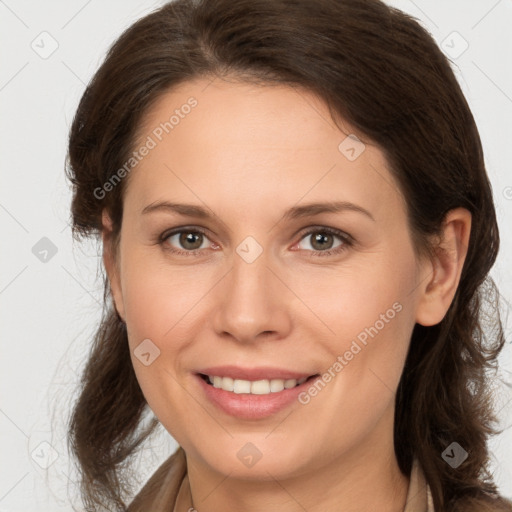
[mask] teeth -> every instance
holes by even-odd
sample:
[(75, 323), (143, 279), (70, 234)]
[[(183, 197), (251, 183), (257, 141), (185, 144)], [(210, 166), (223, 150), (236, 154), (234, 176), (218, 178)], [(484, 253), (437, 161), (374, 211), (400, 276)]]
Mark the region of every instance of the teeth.
[[(250, 381), (242, 380), (235, 379), (233, 385), (233, 392), (238, 394), (245, 393), (251, 393), (251, 383)], [(223, 379), (222, 381), (222, 386), (223, 384)]]
[(294, 379), (273, 379), (269, 380), (265, 379), (256, 381), (251, 381), (239, 379), (233, 379), (229, 377), (212, 376), (208, 376), (209, 381), (214, 387), (239, 394), (243, 393), (248, 394), (254, 394), (263, 395), (282, 391), (285, 389), (291, 389), (301, 384), (307, 380), (307, 376), (298, 380)]

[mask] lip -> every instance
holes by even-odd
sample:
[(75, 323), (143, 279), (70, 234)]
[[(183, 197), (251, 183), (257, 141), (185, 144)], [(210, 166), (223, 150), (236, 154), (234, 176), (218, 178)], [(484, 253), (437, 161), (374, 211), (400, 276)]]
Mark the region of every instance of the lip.
[(225, 365), (221, 366), (218, 366), (200, 369), (195, 372), (212, 376), (229, 377), (235, 379), (248, 380), (253, 381), (267, 379), (296, 379), (296, 380), (316, 374), (315, 372), (309, 373), (302, 373), (296, 372), (286, 369), (271, 367), (244, 368), (233, 365)]
[[(256, 395), (245, 393), (238, 394), (215, 387), (207, 383), (199, 374), (193, 375), (209, 402), (226, 414), (240, 419), (251, 420), (263, 419), (271, 416), (297, 402), (299, 394), (304, 391), (322, 376), (317, 374), (296, 387), (278, 392), (274, 392), (264, 395)], [(230, 376), (223, 373), (222, 376)]]

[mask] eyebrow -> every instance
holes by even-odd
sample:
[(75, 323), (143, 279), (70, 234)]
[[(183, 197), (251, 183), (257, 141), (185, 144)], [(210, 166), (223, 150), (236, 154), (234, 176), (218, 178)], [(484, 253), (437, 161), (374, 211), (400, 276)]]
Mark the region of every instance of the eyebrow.
[[(292, 220), (317, 215), (323, 213), (337, 213), (345, 211), (351, 211), (363, 214), (375, 222), (373, 215), (366, 209), (358, 205), (344, 201), (336, 202), (318, 202), (292, 207), (285, 212), (283, 216), (283, 220)], [(159, 211), (182, 214), (181, 215), (206, 219), (214, 217), (207, 209), (198, 205), (179, 203), (175, 203), (167, 201), (157, 201), (148, 205), (142, 210), (142, 215)]]

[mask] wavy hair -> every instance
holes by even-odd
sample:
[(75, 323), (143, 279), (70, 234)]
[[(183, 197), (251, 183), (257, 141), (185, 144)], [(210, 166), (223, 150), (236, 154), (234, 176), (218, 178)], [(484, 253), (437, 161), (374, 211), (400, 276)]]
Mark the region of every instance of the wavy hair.
[[(327, 104), (334, 120), (345, 119), (383, 152), (407, 204), (410, 229), (417, 253), (433, 251), (432, 235), (439, 235), (447, 211), (462, 206), (472, 213), (470, 243), (456, 295), (443, 321), (432, 327), (415, 326), (397, 394), (394, 430), (395, 451), (401, 471), (409, 475), (414, 457), (418, 458), (431, 488), (436, 512), (511, 510), (500, 495), (489, 471), (488, 437), (497, 433), (490, 372), (497, 369), (497, 358), (505, 342), (500, 314), (492, 318), (488, 336), (483, 325), (489, 322), (485, 306), (497, 304), (496, 287), (488, 275), (498, 253), (499, 235), (491, 187), (486, 173), (481, 142), (474, 118), (449, 63), (429, 33), (413, 18), (376, 0), (175, 0), (137, 21), (116, 40), (83, 94), (71, 126), (66, 171), (73, 193), (71, 209), (73, 234), (76, 240), (102, 235), (101, 213), (105, 208), (113, 221), (113, 248), (118, 240), (123, 214), (123, 195), (129, 175), (107, 194), (96, 193), (125, 163), (133, 150), (143, 116), (157, 99), (180, 83), (200, 77), (229, 77), (258, 84), (285, 84), (314, 92)], [(80, 392), (69, 421), (69, 446), (80, 467), (82, 499), (89, 511), (101, 507), (123, 511), (132, 487), (127, 469), (138, 447), (155, 430), (157, 419), (141, 427), (147, 406), (130, 361), (126, 328), (113, 306), (108, 280), (104, 275), (104, 310), (80, 384)], [(454, 440), (471, 454), (455, 471), (441, 457), (442, 452)]]

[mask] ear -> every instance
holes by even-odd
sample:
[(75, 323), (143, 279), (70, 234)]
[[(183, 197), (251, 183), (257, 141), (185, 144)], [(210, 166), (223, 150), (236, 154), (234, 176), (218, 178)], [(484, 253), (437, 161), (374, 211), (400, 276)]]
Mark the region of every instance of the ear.
[(445, 316), (454, 298), (458, 285), (467, 253), (471, 228), (471, 213), (463, 208), (458, 208), (448, 212), (444, 221), (439, 245), (435, 249), (435, 257), (425, 266), (420, 296), (417, 308), (416, 322), (424, 326), (430, 326), (438, 324)]
[(118, 260), (114, 250), (112, 232), (113, 234), (112, 221), (105, 208), (102, 213), (102, 223), (103, 227), (102, 231), (103, 251), (103, 261), (107, 274), (116, 311), (123, 321), (125, 321), (125, 313), (121, 286), (118, 269)]

